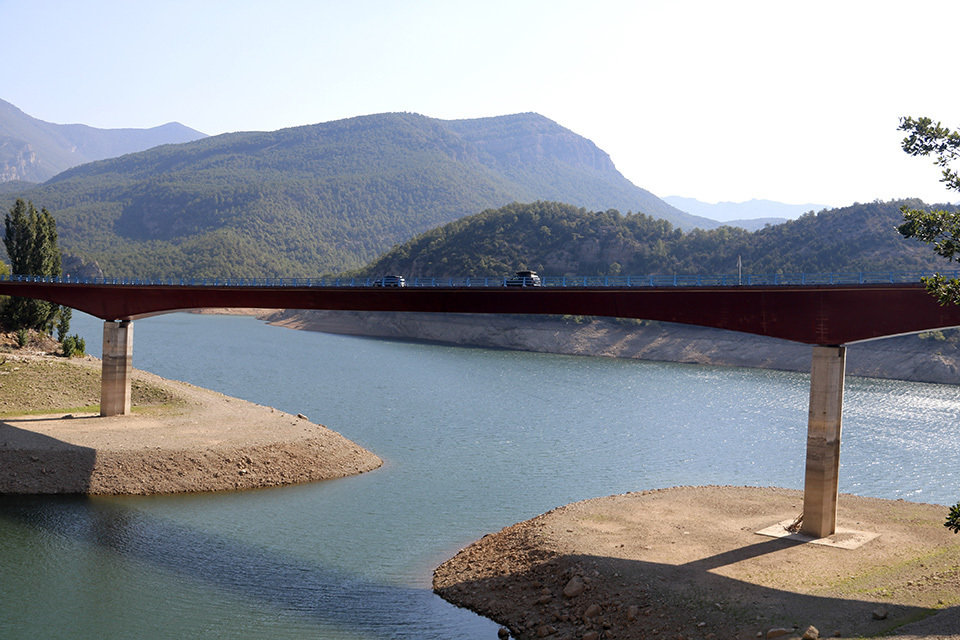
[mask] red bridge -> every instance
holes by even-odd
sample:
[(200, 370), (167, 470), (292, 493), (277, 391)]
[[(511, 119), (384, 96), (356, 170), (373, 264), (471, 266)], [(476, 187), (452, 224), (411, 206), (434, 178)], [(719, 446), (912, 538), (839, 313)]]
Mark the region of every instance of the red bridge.
[(960, 326), (960, 307), (940, 306), (918, 282), (882, 284), (643, 287), (568, 286), (564, 287), (481, 287), (257, 286), (144, 284), (97, 284), (9, 280), (0, 280), (0, 294), (42, 299), (83, 311), (104, 320), (101, 416), (121, 415), (130, 412), (130, 373), (132, 366), (132, 320), (156, 314), (186, 309), (234, 307), (518, 314), (564, 314), (622, 317), (692, 324), (776, 337), (813, 345), (803, 524), (801, 533), (822, 538), (835, 532), (845, 350), (847, 344), (887, 336)]
[(770, 336), (815, 345), (842, 345), (869, 339), (960, 325), (960, 308), (939, 306), (919, 282), (887, 284), (719, 286), (687, 287), (470, 287), (422, 287), (384, 288), (364, 286), (265, 286), (98, 284), (1, 280), (0, 294), (43, 299), (76, 309), (108, 321), (127, 321), (176, 310), (234, 307), (478, 313), (559, 314), (607, 316), (677, 322)]

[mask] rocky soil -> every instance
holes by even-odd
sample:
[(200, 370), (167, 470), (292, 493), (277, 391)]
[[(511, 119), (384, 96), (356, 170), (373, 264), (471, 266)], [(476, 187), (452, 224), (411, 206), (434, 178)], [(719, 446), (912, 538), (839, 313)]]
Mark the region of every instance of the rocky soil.
[(802, 506), (802, 493), (790, 490), (741, 487), (684, 487), (601, 498), (571, 504), (481, 538), (435, 570), (434, 590), (445, 599), (499, 621), (515, 638), (548, 638), (584, 640), (662, 638), (673, 640), (732, 638), (856, 637), (895, 633), (901, 637), (960, 638), (960, 539), (942, 526), (945, 507), (841, 495), (838, 526), (881, 535), (853, 550), (757, 535), (758, 531), (778, 522), (794, 520)]

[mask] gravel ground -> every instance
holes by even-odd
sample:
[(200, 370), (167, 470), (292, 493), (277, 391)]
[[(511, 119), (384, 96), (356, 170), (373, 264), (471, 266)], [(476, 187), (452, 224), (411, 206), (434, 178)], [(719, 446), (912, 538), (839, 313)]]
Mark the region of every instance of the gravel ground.
[(741, 487), (685, 487), (593, 499), (562, 507), (479, 539), (435, 570), (434, 590), (445, 599), (499, 621), (516, 638), (621, 639), (657, 638), (684, 639), (800, 637), (812, 627), (808, 635), (854, 637), (897, 633), (905, 637), (960, 639), (960, 538), (942, 526), (946, 507), (841, 495), (837, 527), (881, 534), (876, 538), (852, 550), (756, 535), (758, 530), (799, 516), (803, 493), (784, 489)]

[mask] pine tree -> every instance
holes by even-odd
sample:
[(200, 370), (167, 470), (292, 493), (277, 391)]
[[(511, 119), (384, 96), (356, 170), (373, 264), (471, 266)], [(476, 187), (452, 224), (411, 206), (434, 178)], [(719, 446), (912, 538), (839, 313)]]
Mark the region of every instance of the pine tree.
[[(56, 223), (52, 215), (45, 208), (38, 212), (32, 203), (18, 199), (5, 218), (5, 230), (4, 243), (10, 260), (12, 273), (22, 275), (59, 276), (61, 272), (61, 256), (57, 243)], [(9, 331), (24, 328), (50, 332), (60, 312), (59, 305), (44, 301), (13, 297), (8, 300), (2, 311), (3, 323)]]
[(72, 308), (64, 306), (60, 310), (57, 325), (57, 340), (62, 343), (67, 336), (69, 332), (72, 315)]

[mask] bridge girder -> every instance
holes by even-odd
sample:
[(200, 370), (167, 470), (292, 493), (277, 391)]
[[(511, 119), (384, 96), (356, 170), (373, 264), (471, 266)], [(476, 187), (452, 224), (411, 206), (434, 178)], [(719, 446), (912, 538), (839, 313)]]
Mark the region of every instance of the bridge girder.
[(250, 287), (131, 285), (100, 285), (2, 281), (0, 294), (42, 299), (68, 306), (106, 320), (129, 320), (174, 311), (200, 308), (245, 307), (280, 309), (313, 309), (521, 314), (588, 315), (656, 320), (712, 327), (780, 338), (815, 345), (837, 345), (888, 336), (960, 325), (960, 307), (941, 306), (918, 284), (708, 287), (544, 287), (540, 288), (464, 287), (382, 288), (360, 287)]

